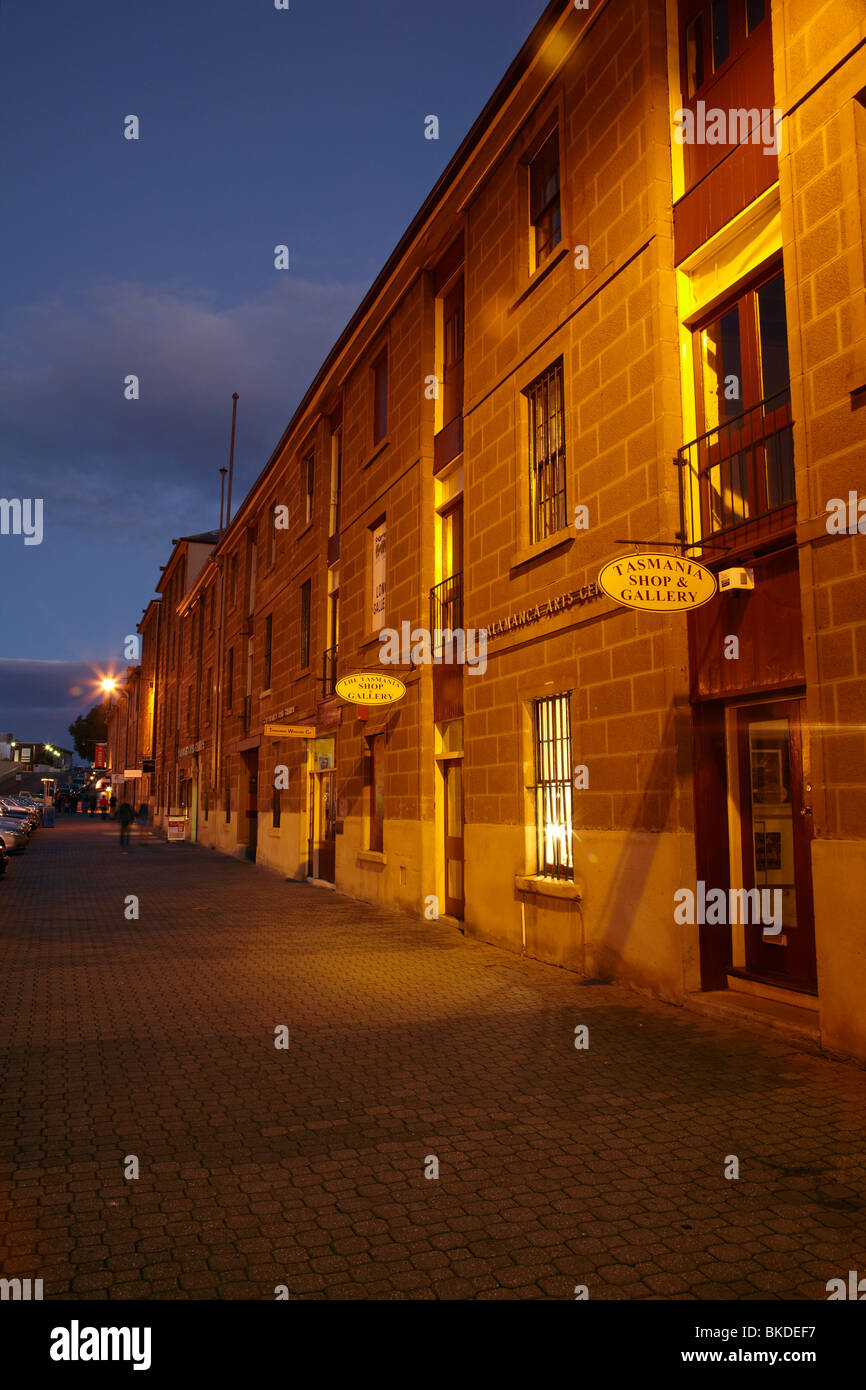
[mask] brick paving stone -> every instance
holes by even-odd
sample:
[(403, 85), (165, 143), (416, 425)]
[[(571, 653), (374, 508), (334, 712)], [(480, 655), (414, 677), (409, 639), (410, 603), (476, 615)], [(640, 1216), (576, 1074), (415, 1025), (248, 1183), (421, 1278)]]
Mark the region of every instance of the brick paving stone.
[[(0, 1218), (0, 1276), (44, 1278), (48, 1299), (272, 1299), (275, 1283), (287, 1283), (292, 1299), (572, 1299), (576, 1283), (603, 1299), (821, 1299), (828, 1279), (866, 1266), (866, 1075), (855, 1066), (796, 1051), (784, 1041), (681, 1011), (610, 985), (585, 989), (576, 976), (464, 938), (448, 927), (368, 905), (193, 847), (145, 837), (121, 858), (114, 827), (81, 821), (40, 832), (0, 883)], [(571, 1045), (575, 1018), (590, 1022), (593, 1049), (577, 1056)], [(741, 1179), (723, 1179), (724, 1156), (740, 1157)], [(141, 900), (138, 923), (122, 917), (128, 892)], [(290, 1049), (274, 1049), (274, 1027), (289, 1024)], [(440, 1159), (439, 1180), (424, 1178), (425, 1157)], [(139, 1179), (123, 1176), (128, 1154), (139, 1158)]]

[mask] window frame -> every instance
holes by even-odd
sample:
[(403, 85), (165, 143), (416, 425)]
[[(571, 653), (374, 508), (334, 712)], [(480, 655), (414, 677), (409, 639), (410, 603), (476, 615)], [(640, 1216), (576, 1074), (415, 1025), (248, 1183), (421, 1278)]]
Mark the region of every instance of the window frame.
[(311, 652), (312, 604), (312, 578), (307, 578), (301, 585), (299, 590), (300, 602), (300, 666), (303, 671), (309, 669)]
[[(526, 402), (528, 439), (528, 492), (529, 544), (534, 545), (549, 539), (568, 525), (567, 444), (565, 426), (565, 386), (564, 355), (561, 355), (523, 387), (521, 393)], [(546, 436), (546, 452), (543, 457), (537, 456), (538, 428), (536, 414), (539, 404), (539, 391), (547, 389)], [(559, 443), (557, 448), (551, 448), (551, 415), (549, 398), (551, 381), (558, 381), (559, 401), (554, 413), (559, 419)], [(538, 485), (539, 475), (548, 476), (548, 488), (540, 502)]]
[[(574, 798), (572, 748), (571, 705), (573, 691), (569, 690), (554, 695), (538, 697), (532, 701), (532, 723), (536, 837), (536, 873), (538, 877), (574, 883)], [(562, 860), (555, 855), (548, 856), (548, 848), (553, 842), (547, 833), (549, 823), (561, 825), (568, 842)], [(560, 772), (559, 776), (543, 775), (551, 765)], [(552, 822), (550, 812), (559, 812), (561, 820)]]

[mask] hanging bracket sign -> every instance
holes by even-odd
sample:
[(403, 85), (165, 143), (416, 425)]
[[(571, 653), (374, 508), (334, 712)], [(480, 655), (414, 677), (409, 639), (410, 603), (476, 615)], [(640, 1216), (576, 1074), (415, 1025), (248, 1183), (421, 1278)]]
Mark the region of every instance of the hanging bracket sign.
[(396, 677), (374, 671), (366, 671), (343, 676), (336, 682), (335, 689), (338, 696), (346, 702), (364, 706), (379, 706), (391, 704), (403, 698), (406, 693), (406, 686)]
[(598, 576), (598, 585), (610, 598), (630, 608), (653, 612), (690, 611), (710, 601), (717, 592), (716, 576), (703, 565), (694, 560), (679, 556), (648, 552), (623, 557), (605, 565)]

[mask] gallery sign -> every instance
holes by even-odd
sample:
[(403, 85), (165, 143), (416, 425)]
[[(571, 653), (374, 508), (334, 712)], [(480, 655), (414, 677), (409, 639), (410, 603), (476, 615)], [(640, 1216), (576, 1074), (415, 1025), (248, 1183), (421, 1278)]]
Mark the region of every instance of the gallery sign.
[(710, 601), (717, 592), (716, 575), (696, 561), (679, 556), (647, 552), (621, 558), (605, 565), (598, 577), (598, 585), (610, 598), (630, 608), (655, 612), (668, 611), (690, 611)]
[(379, 706), (392, 704), (405, 696), (406, 688), (402, 681), (393, 676), (373, 671), (367, 671), (343, 676), (336, 682), (335, 689), (338, 696), (348, 702), (363, 706)]

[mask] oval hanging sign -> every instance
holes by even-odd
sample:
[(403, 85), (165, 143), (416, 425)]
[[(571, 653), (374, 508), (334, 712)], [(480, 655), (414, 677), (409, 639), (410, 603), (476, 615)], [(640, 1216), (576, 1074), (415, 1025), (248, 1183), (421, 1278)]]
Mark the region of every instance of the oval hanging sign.
[(626, 556), (605, 565), (598, 576), (599, 587), (615, 601), (631, 608), (655, 612), (668, 611), (690, 611), (710, 601), (717, 591), (716, 576), (699, 562), (679, 556), (648, 552)]
[(335, 683), (335, 690), (338, 696), (345, 701), (364, 706), (386, 705), (396, 702), (405, 696), (406, 688), (402, 681), (393, 676), (373, 671), (367, 671), (343, 676)]

